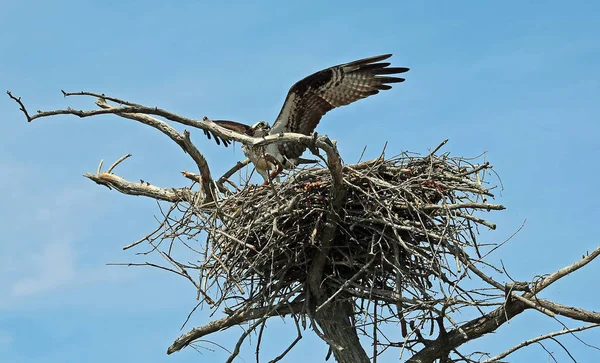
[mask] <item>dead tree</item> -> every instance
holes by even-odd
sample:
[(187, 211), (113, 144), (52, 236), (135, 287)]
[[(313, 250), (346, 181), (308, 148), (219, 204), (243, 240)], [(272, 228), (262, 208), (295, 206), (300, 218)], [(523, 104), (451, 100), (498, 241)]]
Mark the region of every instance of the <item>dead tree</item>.
[[(85, 110), (67, 109), (30, 113), (21, 100), (8, 92), (29, 121), (50, 116), (71, 115), (82, 117), (111, 114), (146, 124), (165, 134), (193, 159), (199, 171), (182, 173), (193, 183), (187, 188), (168, 188), (128, 181), (114, 174), (114, 168), (131, 155), (125, 155), (103, 171), (101, 162), (95, 173), (84, 174), (87, 178), (124, 194), (149, 197), (169, 204), (162, 221), (154, 231), (123, 249), (146, 245), (165, 260), (165, 265), (146, 264), (172, 272), (188, 280), (197, 292), (200, 306), (223, 312), (224, 317), (193, 329), (177, 338), (166, 353), (171, 354), (211, 334), (236, 326), (246, 327), (234, 346), (228, 363), (236, 357), (249, 334), (257, 334), (259, 347), (266, 320), (272, 317), (286, 317), (295, 323), (298, 337), (271, 362), (281, 360), (301, 338), (307, 327), (325, 341), (338, 362), (376, 362), (379, 354), (391, 348), (399, 349), (400, 360), (408, 362), (500, 362), (509, 354), (529, 344), (595, 327), (600, 324), (600, 313), (564, 305), (543, 298), (542, 291), (570, 273), (585, 266), (600, 254), (600, 247), (562, 269), (527, 281), (498, 282), (493, 276), (502, 270), (486, 262), (486, 256), (501, 245), (478, 245), (478, 228), (495, 229), (494, 224), (480, 216), (483, 212), (504, 210), (504, 206), (491, 203), (494, 187), (488, 180), (492, 166), (488, 163), (454, 157), (439, 152), (445, 141), (426, 156), (402, 155), (344, 166), (335, 146), (327, 137), (285, 134), (256, 139), (224, 129), (207, 119), (194, 120), (161, 109), (89, 92), (68, 93), (63, 91), (64, 96), (93, 96), (99, 109)], [(213, 178), (206, 160), (186, 131), (179, 133), (171, 123), (185, 125), (223, 142), (235, 141), (254, 146), (285, 141), (302, 143), (323, 160), (324, 166), (294, 170), (282, 182), (259, 188), (247, 181), (240, 186), (228, 179), (249, 162), (240, 162), (218, 180)], [(461, 345), (495, 331), (507, 321), (530, 309), (553, 318), (564, 317), (590, 324), (560, 330), (524, 342), (500, 354), (462, 351)], [(182, 262), (172, 250), (177, 243), (197, 254), (197, 262)], [(395, 338), (381, 332), (385, 325), (400, 326)], [(358, 341), (361, 334), (371, 340), (370, 352)], [(478, 316), (464, 322), (458, 313), (474, 313)]]

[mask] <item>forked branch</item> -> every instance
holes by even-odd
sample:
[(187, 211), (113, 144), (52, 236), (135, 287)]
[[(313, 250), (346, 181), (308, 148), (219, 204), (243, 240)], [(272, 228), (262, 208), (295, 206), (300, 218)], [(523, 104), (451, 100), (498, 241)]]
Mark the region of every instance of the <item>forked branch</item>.
[(110, 189), (115, 189), (124, 194), (136, 196), (143, 196), (158, 200), (170, 202), (174, 203), (183, 200), (189, 201), (194, 199), (196, 193), (187, 188), (164, 188), (152, 185), (148, 182), (142, 181), (138, 183), (129, 181), (112, 173), (115, 167), (132, 155), (128, 154), (119, 159), (114, 163), (103, 173), (101, 169), (103, 161), (101, 161), (95, 174), (89, 173), (84, 174), (84, 176), (100, 185), (104, 185)]

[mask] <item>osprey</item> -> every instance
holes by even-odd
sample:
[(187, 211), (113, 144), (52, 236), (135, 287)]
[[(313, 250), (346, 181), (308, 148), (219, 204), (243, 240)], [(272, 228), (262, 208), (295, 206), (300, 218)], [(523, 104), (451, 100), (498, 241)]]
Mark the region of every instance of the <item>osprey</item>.
[[(279, 114), (271, 127), (266, 121), (261, 121), (251, 126), (232, 121), (216, 120), (214, 122), (225, 128), (254, 137), (260, 137), (287, 132), (298, 133), (308, 135), (312, 134), (322, 117), (329, 111), (337, 107), (344, 106), (363, 98), (377, 94), (381, 90), (391, 89), (390, 83), (404, 82), (405, 78), (393, 77), (387, 75), (407, 72), (410, 68), (400, 67), (388, 67), (390, 63), (380, 61), (390, 58), (391, 54), (386, 54), (362, 59), (347, 63), (334, 66), (317, 72), (295, 83), (290, 89)], [(292, 169), (305, 160), (300, 158), (307, 147), (296, 142), (271, 143), (262, 147), (242, 146), (242, 150), (254, 165), (258, 173), (264, 178), (266, 183), (284, 169)], [(220, 138), (213, 134), (218, 145), (221, 139), (226, 147), (230, 141)], [(269, 178), (268, 171), (275, 169)], [(210, 138), (212, 133), (204, 132)]]

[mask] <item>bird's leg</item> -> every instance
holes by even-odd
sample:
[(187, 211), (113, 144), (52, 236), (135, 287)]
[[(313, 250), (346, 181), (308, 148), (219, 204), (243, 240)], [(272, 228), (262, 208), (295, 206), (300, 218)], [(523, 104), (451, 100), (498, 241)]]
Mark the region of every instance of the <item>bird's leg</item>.
[(283, 170), (283, 168), (281, 164), (278, 164), (277, 168), (271, 172), (270, 177), (270, 179), (273, 179), (279, 175)]
[(269, 177), (269, 173), (265, 170), (260, 169), (256, 168), (257, 172), (263, 177), (264, 181), (263, 186), (266, 185), (270, 184), (269, 183), (270, 178)]
[(272, 164), (277, 166), (275, 170), (274, 170), (269, 174), (269, 178), (264, 181), (266, 182), (262, 185), (267, 185), (283, 171), (283, 164), (276, 159), (276, 158), (269, 154), (265, 154), (264, 157), (266, 160)]

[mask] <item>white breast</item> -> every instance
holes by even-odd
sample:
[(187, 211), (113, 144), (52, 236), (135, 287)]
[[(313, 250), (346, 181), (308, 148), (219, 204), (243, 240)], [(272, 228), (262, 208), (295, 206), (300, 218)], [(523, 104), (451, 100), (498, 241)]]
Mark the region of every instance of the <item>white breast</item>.
[(247, 156), (257, 169), (262, 170), (260, 171), (266, 170), (270, 170), (275, 169), (275, 166), (264, 158), (264, 151), (262, 147), (249, 147), (245, 145), (242, 145), (242, 150), (246, 156)]

